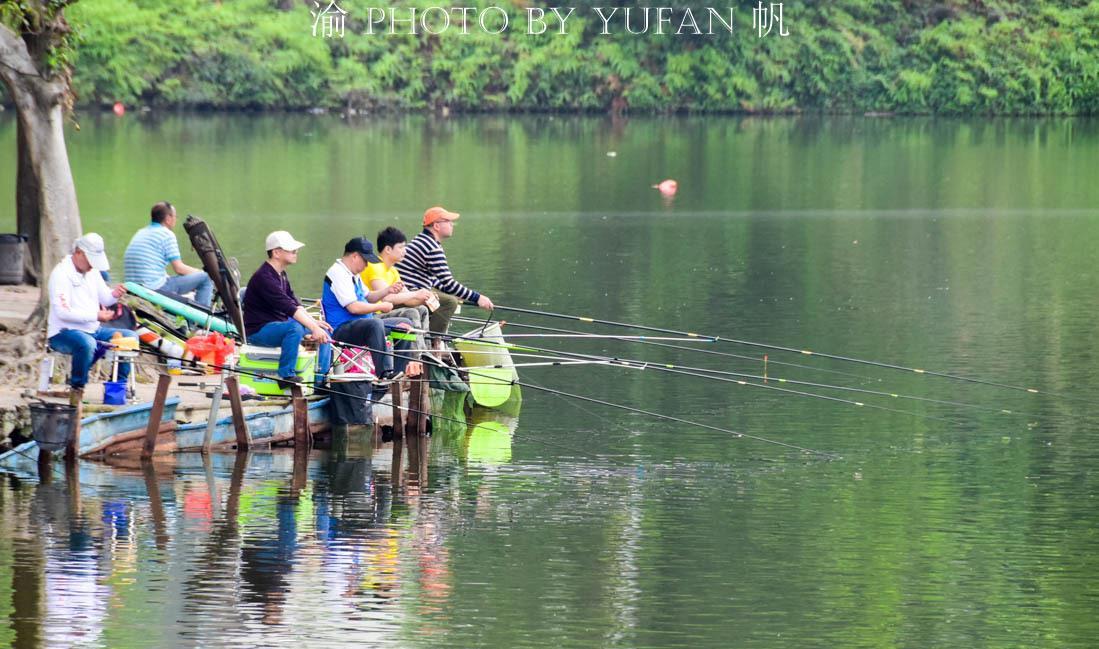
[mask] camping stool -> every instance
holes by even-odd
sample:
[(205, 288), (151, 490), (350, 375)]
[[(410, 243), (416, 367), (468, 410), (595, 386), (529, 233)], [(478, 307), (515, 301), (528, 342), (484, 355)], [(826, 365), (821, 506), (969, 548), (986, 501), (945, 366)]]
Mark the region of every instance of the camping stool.
[(135, 381), (136, 369), (135, 361), (140, 354), (136, 351), (109, 350), (107, 354), (111, 359), (111, 382), (117, 382), (119, 362), (129, 362), (131, 365), (127, 383), (127, 396), (132, 398), (136, 393)]
[[(328, 377), (329, 382), (345, 382), (374, 381), (376, 377), (372, 364), (369, 349), (342, 348), (338, 355), (334, 347), (332, 364)], [(349, 358), (341, 360), (346, 352)], [(338, 368), (342, 371), (333, 371)]]

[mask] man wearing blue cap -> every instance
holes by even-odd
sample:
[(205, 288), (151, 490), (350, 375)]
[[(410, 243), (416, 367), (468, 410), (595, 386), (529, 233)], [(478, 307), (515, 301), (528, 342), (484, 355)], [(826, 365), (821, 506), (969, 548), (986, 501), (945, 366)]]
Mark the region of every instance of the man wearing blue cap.
[(411, 321), (405, 318), (394, 318), (383, 321), (374, 317), (375, 313), (386, 313), (393, 309), (392, 304), (380, 300), (386, 295), (402, 291), (404, 286), (397, 284), (375, 291), (368, 291), (363, 284), (360, 275), (368, 263), (379, 263), (370, 240), (364, 237), (356, 237), (346, 243), (343, 256), (335, 261), (326, 273), (322, 290), (322, 304), (327, 322), (333, 327), (333, 340), (369, 348), (379, 377), (384, 380), (392, 380), (400, 377), (409, 360), (408, 353), (409, 342), (401, 339), (395, 346), (395, 357), (386, 353), (386, 329), (399, 329), (407, 331), (412, 328)]

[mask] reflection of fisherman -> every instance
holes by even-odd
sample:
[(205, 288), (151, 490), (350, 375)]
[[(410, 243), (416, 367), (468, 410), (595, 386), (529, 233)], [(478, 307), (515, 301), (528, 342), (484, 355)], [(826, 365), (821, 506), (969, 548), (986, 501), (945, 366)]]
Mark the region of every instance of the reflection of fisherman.
[(245, 599), (263, 606), (263, 624), (281, 624), (282, 613), (288, 589), (287, 576), (292, 568), (297, 548), (297, 524), (296, 515), (297, 499), (281, 488), (276, 498), (277, 531), (273, 538), (269, 536), (245, 540), (241, 549), (241, 578), (247, 586)]

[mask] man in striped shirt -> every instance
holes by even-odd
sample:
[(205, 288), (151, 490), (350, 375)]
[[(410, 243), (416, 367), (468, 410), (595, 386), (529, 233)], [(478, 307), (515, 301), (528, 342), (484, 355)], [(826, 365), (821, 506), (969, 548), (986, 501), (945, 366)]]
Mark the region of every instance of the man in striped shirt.
[(412, 290), (426, 288), (432, 290), (439, 299), (440, 305), (430, 316), (430, 330), (435, 333), (446, 334), (451, 319), (462, 300), (488, 310), (495, 308), (492, 301), (486, 296), (464, 286), (455, 280), (448, 265), (442, 242), (453, 235), (455, 221), (460, 215), (437, 206), (425, 211), (423, 219), (424, 230), (407, 244), (405, 256), (396, 266), (405, 285)]
[[(177, 221), (176, 210), (168, 201), (156, 203), (151, 209), (151, 224), (135, 233), (124, 253), (125, 279), (136, 283), (176, 299), (185, 294), (195, 290), (195, 302), (208, 308), (212, 303), (213, 283), (204, 270), (183, 264), (176, 236), (172, 231)], [(177, 274), (170, 277), (164, 269), (169, 265)]]

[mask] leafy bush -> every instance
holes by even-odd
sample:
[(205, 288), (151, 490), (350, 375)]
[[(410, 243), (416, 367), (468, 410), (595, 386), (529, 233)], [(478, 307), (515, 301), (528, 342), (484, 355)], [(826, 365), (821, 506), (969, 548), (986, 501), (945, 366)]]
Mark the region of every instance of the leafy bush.
[[(1099, 103), (1099, 2), (988, 0), (981, 2), (906, 0), (847, 0), (784, 2), (784, 20), (790, 36), (759, 38), (750, 25), (752, 2), (736, 7), (734, 35), (629, 35), (620, 26), (607, 36), (591, 8), (606, 3), (576, 0), (567, 35), (556, 35), (552, 18), (546, 35), (524, 33), (524, 3), (461, 2), (453, 6), (507, 6), (513, 28), (501, 35), (487, 34), (474, 26), (464, 35), (456, 24), (441, 35), (366, 34), (367, 3), (346, 3), (350, 14), (344, 39), (322, 39), (311, 35), (310, 3), (294, 0), (81, 0), (68, 9), (69, 20), (80, 30), (74, 85), (83, 104), (122, 102), (214, 108), (298, 109), (316, 106), (369, 109), (542, 110), (573, 111), (794, 111), (940, 113), (1095, 113)], [(684, 6), (703, 18), (706, 4), (688, 2), (678, 9), (672, 24), (678, 26)], [(399, 6), (423, 8), (444, 5), (437, 0), (412, 0)]]

